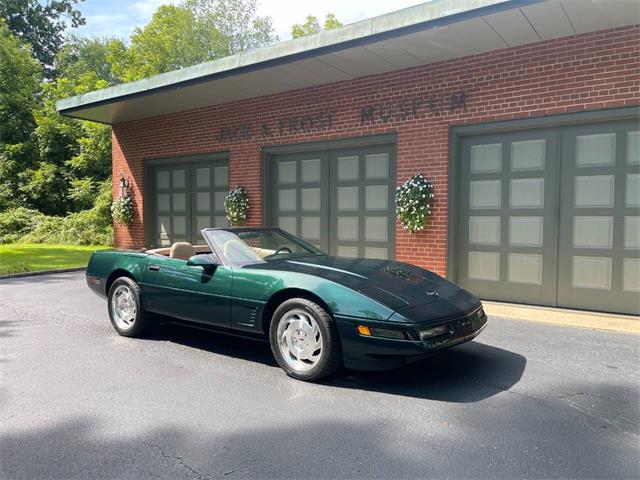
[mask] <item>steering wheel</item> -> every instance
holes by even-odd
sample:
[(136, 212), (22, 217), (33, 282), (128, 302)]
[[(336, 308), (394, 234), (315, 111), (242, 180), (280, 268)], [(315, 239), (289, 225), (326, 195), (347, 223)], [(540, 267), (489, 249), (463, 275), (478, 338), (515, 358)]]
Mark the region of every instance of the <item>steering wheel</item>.
[(282, 252), (285, 252), (286, 250), (286, 253), (291, 254), (292, 252), (289, 247), (284, 246), (275, 251), (273, 255), (277, 255)]

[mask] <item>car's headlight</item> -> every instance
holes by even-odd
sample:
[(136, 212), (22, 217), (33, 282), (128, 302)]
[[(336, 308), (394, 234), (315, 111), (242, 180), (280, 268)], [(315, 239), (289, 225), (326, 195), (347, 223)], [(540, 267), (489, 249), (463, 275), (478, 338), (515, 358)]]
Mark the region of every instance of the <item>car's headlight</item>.
[(422, 340), (423, 340), (447, 334), (451, 332), (449, 325), (441, 325), (436, 327), (426, 328), (419, 330), (419, 334)]

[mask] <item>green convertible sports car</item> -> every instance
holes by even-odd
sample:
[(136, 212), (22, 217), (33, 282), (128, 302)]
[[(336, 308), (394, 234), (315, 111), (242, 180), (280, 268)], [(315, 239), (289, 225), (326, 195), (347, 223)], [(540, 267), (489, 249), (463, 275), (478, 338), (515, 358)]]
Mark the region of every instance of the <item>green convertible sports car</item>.
[(209, 229), (201, 231), (208, 245), (196, 246), (183, 242), (175, 243), (170, 247), (139, 252), (118, 250), (98, 251), (91, 256), (86, 274), (89, 287), (107, 299), (109, 316), (114, 327), (120, 335), (131, 337), (142, 335), (159, 319), (173, 321), (259, 339), (268, 339), (277, 362), (289, 375), (298, 379), (312, 381), (331, 375), (340, 367), (371, 370), (392, 368), (423, 357), (431, 352), (471, 340), (486, 326), (487, 318), (479, 300), (468, 292), (428, 270), (395, 261), (331, 257), (298, 238), (277, 228), (238, 227)]

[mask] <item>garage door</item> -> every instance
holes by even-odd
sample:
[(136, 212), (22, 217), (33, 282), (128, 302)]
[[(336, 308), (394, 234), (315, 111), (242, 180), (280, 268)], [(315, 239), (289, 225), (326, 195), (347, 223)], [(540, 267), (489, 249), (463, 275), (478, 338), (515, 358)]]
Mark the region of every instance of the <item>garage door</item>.
[(145, 191), (145, 202), (148, 214), (147, 227), (147, 244), (151, 246), (168, 246), (177, 241), (187, 241), (197, 245), (205, 242), (199, 231), (203, 228), (228, 225), (223, 204), (228, 190), (228, 162), (224, 160), (199, 160), (191, 163), (177, 160), (173, 163), (163, 162), (161, 164), (149, 166), (147, 177), (149, 186)]
[(275, 225), (300, 237), (333, 255), (372, 258), (393, 258), (395, 241), (395, 221), (393, 199), (395, 184), (395, 170), (392, 144), (349, 149), (327, 150), (273, 156), (270, 162), (272, 184), (266, 218), (268, 224)]
[(461, 144), (458, 280), (462, 285), (486, 299), (640, 314), (640, 250), (638, 129), (636, 122), (611, 122), (606, 123), (466, 137)]

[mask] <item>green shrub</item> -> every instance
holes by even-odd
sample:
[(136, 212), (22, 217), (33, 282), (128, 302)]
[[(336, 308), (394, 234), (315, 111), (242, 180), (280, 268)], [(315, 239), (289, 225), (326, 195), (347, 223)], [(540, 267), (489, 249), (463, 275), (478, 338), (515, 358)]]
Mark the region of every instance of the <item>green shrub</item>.
[[(21, 209), (15, 209), (4, 213), (7, 217), (6, 224), (11, 226), (13, 233), (6, 237), (8, 241), (16, 241), (22, 243), (47, 243), (79, 245), (113, 245), (113, 231), (110, 207), (111, 203), (111, 183), (109, 179), (101, 183), (93, 208), (69, 214), (65, 217), (47, 216), (35, 210)], [(2, 214), (0, 214), (0, 243), (2, 243)]]
[(31, 268), (27, 264), (21, 263), (20, 264), (4, 265), (0, 265), (0, 275), (9, 275), (18, 273), (22, 273), (31, 271)]
[(0, 243), (10, 243), (15, 241), (19, 238), (28, 233), (46, 216), (36, 210), (29, 209), (24, 207), (16, 207), (0, 213)]
[(66, 217), (45, 217), (37, 224), (33, 230), (19, 239), (20, 243), (45, 243), (87, 245), (113, 245), (113, 229), (110, 223), (105, 225), (100, 213), (96, 208), (70, 214)]

